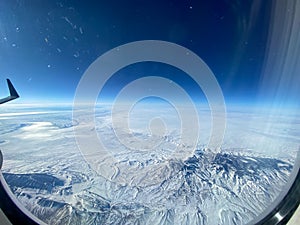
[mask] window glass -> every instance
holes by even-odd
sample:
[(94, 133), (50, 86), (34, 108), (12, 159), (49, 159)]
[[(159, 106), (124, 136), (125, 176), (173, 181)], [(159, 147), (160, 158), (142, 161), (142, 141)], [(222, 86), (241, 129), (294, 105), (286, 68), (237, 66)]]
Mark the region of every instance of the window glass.
[(0, 96), (7, 96), (6, 77), (11, 80), (20, 97), (0, 107), (0, 146), (3, 156), (2, 174), (17, 200), (36, 217), (48, 224), (244, 224), (256, 221), (273, 209), (288, 191), (299, 168), (298, 154), (300, 141), (299, 96), (300, 71), (299, 2), (294, 1), (128, 1), (57, 1), (13, 0), (0, 2)]

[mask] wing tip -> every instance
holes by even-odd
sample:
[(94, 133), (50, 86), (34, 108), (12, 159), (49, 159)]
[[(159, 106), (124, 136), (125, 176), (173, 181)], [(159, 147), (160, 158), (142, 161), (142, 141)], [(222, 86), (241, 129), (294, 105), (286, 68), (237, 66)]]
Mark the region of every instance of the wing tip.
[(8, 89), (9, 87), (10, 96), (14, 98), (18, 98), (19, 96), (19, 95), (15, 89), (11, 81), (9, 81), (11, 80), (7, 78), (6, 81), (7, 79)]

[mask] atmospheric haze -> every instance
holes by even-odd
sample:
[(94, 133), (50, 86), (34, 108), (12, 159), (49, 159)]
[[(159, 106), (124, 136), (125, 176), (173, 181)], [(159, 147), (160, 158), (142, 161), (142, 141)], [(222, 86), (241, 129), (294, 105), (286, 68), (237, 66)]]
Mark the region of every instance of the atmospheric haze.
[[(12, 108), (8, 106), (0, 113), (1, 133), (0, 146), (4, 155), (3, 174), (9, 186), (19, 201), (38, 218), (49, 224), (243, 224), (248, 223), (268, 208), (284, 189), (287, 183), (295, 162), (299, 143), (299, 129), (291, 124), (299, 124), (299, 118), (288, 113), (274, 116), (270, 114), (237, 108), (227, 111), (227, 125), (222, 148), (217, 150), (207, 149), (206, 144), (210, 136), (211, 119), (209, 110), (198, 110), (199, 126), (197, 145), (182, 142), (182, 133), (195, 131), (182, 130), (178, 113), (171, 105), (151, 103), (148, 107), (136, 105), (131, 111), (129, 116), (119, 111), (112, 117), (110, 106), (98, 106), (95, 111), (95, 127), (90, 132), (95, 130), (104, 150), (94, 149), (92, 143), (88, 145), (89, 153), (78, 148), (73, 129), (89, 122), (78, 118), (84, 115), (84, 109), (77, 119), (72, 117), (72, 107), (20, 107)], [(119, 126), (118, 120), (129, 117), (129, 130)], [(80, 134), (88, 137), (89, 132)]]

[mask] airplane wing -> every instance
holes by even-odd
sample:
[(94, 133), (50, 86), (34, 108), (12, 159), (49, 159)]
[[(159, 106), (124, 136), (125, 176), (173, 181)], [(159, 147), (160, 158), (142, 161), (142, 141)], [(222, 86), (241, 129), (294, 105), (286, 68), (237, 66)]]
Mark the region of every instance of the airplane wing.
[(0, 99), (0, 104), (2, 104), (9, 101), (13, 100), (19, 97), (19, 96), (17, 92), (9, 79), (7, 79), (8, 89), (9, 87), (10, 96), (9, 96), (5, 98)]

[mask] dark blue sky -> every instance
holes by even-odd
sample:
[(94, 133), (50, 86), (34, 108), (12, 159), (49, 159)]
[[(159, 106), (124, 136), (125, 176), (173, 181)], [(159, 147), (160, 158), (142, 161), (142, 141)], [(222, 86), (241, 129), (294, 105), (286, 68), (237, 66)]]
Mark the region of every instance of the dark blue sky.
[[(20, 102), (47, 101), (72, 101), (76, 87), (82, 75), (89, 65), (98, 57), (110, 49), (132, 41), (155, 39), (173, 42), (188, 48), (200, 56), (215, 74), (223, 91), (226, 101), (255, 101), (257, 96), (268, 39), (270, 12), (270, 1), (244, 1), (215, 0), (209, 1), (110, 1), (41, 1), (37, 0), (0, 1), (0, 62), (1, 96), (6, 95), (5, 78), (10, 77), (21, 95)], [(118, 79), (112, 80), (106, 90), (108, 95), (116, 93), (124, 85), (133, 79), (143, 75), (150, 71), (160, 71), (160, 77), (165, 73), (170, 80), (174, 71), (178, 83), (188, 88), (192, 94), (199, 91), (192, 82), (184, 74), (164, 65), (147, 63), (143, 65), (133, 65), (120, 71)]]

